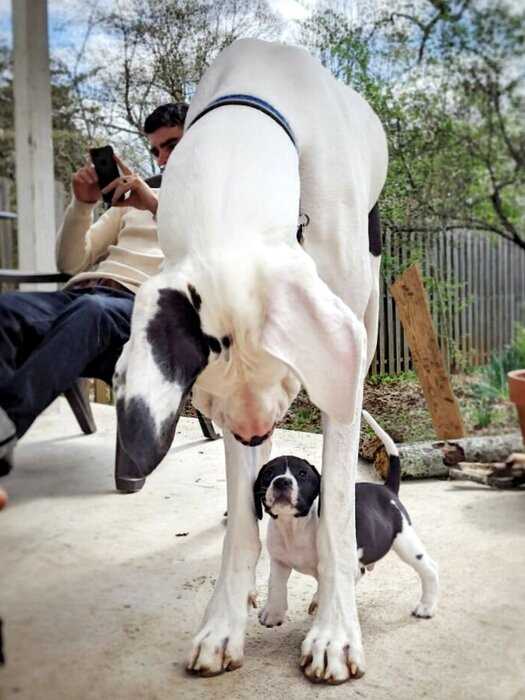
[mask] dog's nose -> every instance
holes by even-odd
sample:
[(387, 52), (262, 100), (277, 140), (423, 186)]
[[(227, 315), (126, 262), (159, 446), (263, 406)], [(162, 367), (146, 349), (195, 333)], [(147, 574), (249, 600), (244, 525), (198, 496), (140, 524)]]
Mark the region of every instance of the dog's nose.
[(273, 481), (273, 485), (274, 491), (286, 491), (292, 487), (292, 482), (290, 478), (284, 477), (278, 477)]
[(252, 436), (249, 441), (244, 439), (239, 435), (234, 432), (234, 437), (240, 442), (244, 445), (249, 446), (257, 446), (261, 444), (268, 438), (272, 431), (269, 432), (262, 436)]

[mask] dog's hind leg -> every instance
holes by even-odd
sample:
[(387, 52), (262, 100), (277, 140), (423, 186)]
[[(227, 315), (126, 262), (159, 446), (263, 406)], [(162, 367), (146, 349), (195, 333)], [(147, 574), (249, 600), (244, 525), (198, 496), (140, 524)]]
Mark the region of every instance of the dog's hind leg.
[(420, 577), (422, 590), (421, 600), (412, 613), (415, 617), (424, 618), (431, 618), (435, 612), (438, 596), (439, 581), (437, 564), (430, 558), (413, 527), (403, 518), (403, 530), (394, 538), (393, 548), (401, 559), (414, 568)]
[(230, 431), (224, 430), (227, 484), (228, 521), (223, 548), (221, 567), (213, 595), (207, 607), (200, 630), (193, 640), (193, 646), (187, 665), (187, 671), (204, 676), (211, 676), (240, 667), (243, 663), (244, 637), (249, 607), (254, 605), (255, 595), (255, 568), (261, 549), (257, 522), (254, 509), (253, 486), (258, 469), (268, 460), (272, 442), (268, 440), (258, 447), (245, 447), (235, 439)]

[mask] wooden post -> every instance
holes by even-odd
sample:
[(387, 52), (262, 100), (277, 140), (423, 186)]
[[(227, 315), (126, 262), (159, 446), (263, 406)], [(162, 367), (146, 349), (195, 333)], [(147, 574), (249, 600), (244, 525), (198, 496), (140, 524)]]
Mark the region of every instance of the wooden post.
[(47, 11), (47, 0), (12, 0), (13, 24), (15, 133), (18, 229), (18, 256), (20, 268), (46, 272), (56, 270), (54, 250), (56, 230), (55, 225), (52, 124)]
[(436, 334), (433, 324), (428, 300), (419, 266), (416, 264), (407, 269), (391, 286), (390, 291), (396, 302), (400, 318), (404, 328), (417, 372), (429, 409), (437, 436), (441, 439), (460, 438), (464, 436), (465, 432), (458, 404), (453, 392), (438, 343)]
[(94, 399), (96, 403), (108, 404), (112, 404), (112, 398), (111, 387), (101, 380), (95, 379), (94, 382)]

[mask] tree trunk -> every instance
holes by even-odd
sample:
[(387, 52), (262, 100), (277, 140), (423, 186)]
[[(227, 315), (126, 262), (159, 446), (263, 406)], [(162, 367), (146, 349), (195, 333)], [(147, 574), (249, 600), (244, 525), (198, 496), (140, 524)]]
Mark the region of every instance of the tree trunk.
[[(512, 452), (520, 452), (523, 448), (523, 442), (520, 433), (512, 433), (504, 435), (472, 437), (444, 442), (424, 442), (408, 444), (399, 446), (402, 476), (415, 478), (428, 477), (443, 477), (449, 475), (449, 466), (455, 466), (461, 462), (482, 463), (504, 462)], [(380, 447), (374, 457), (374, 465), (379, 475), (385, 480), (388, 471), (389, 460), (384, 447)]]

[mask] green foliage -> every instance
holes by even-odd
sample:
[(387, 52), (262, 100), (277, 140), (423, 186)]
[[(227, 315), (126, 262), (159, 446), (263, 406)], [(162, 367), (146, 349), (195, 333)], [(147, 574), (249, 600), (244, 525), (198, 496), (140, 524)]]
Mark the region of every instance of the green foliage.
[(501, 399), (508, 399), (508, 388), (507, 375), (509, 371), (525, 368), (525, 326), (517, 326), (513, 342), (502, 351), (493, 354), (488, 364), (479, 370), (479, 381), (471, 388), (475, 403), (473, 410), (473, 416), (477, 425), (482, 428), (491, 423), (494, 415), (494, 406)]
[[(79, 104), (74, 84), (69, 81), (67, 72), (64, 66), (54, 63), (51, 70), (52, 132), (54, 151), (55, 178), (63, 182), (68, 188), (72, 173), (82, 164), (88, 147), (88, 138), (77, 122)], [(12, 79), (12, 60), (9, 50), (5, 47), (0, 46), (0, 176), (15, 180), (14, 106)], [(84, 109), (90, 109), (94, 114), (99, 109), (95, 106), (85, 106)]]
[(368, 383), (373, 386), (377, 386), (400, 383), (410, 381), (417, 381), (417, 376), (414, 370), (407, 370), (394, 375), (390, 374), (382, 374), (372, 375), (367, 378)]
[(523, 87), (523, 68), (525, 56), (525, 14), (504, 3), (438, 3), (429, 1), (415, 6), (410, 2), (401, 2), (381, 16), (355, 27), (344, 15), (329, 9), (319, 9), (303, 26), (303, 40), (340, 79), (353, 86), (369, 100), (381, 118), (387, 133), (390, 156), (389, 175), (382, 195), (381, 210), (384, 225), (393, 232), (440, 232), (465, 228), (496, 233), (525, 248), (525, 216), (522, 205), (525, 194), (525, 93)]
[(491, 388), (495, 393), (497, 397), (508, 398), (508, 387), (507, 376), (508, 372), (518, 369), (525, 368), (525, 326), (517, 326), (513, 342), (502, 351), (498, 353), (493, 354), (489, 363), (481, 369), (482, 383)]

